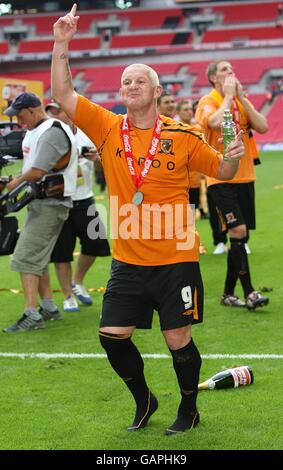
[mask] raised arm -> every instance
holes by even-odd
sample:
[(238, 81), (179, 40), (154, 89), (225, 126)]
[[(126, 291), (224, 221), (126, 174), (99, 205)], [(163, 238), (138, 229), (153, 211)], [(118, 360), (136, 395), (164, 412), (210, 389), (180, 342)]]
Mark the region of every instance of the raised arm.
[(224, 114), (225, 109), (230, 109), (232, 105), (234, 96), (236, 95), (236, 80), (234, 76), (227, 76), (223, 84), (223, 101), (220, 107), (209, 117), (208, 122), (209, 127), (215, 130), (219, 129), (223, 120)]
[(268, 131), (268, 124), (266, 118), (259, 112), (254, 108), (246, 96), (243, 90), (241, 83), (237, 79), (237, 94), (238, 98), (245, 109), (246, 110), (251, 128), (262, 134)]
[(74, 91), (68, 57), (69, 43), (77, 30), (77, 23), (80, 16), (76, 16), (77, 4), (74, 4), (70, 12), (64, 16), (59, 18), (53, 27), (55, 40), (52, 57), (51, 74), (51, 95), (72, 120), (74, 119), (77, 100), (77, 93)]

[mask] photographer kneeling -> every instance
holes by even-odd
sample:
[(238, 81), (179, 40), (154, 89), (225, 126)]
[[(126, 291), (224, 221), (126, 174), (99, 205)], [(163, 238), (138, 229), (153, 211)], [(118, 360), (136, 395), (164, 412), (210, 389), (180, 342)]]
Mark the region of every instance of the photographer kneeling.
[[(32, 182), (40, 182), (41, 198), (33, 200), (28, 206), (27, 217), (11, 261), (11, 269), (20, 273), (25, 299), (25, 309), (23, 314), (17, 322), (3, 331), (8, 332), (13, 332), (44, 328), (44, 320), (60, 319), (60, 314), (52, 299), (52, 293), (49, 286), (48, 264), (51, 253), (64, 223), (68, 216), (69, 210), (72, 205), (71, 195), (76, 191), (77, 159), (73, 135), (69, 127), (55, 119), (49, 118), (45, 111), (39, 98), (32, 93), (24, 92), (18, 96), (4, 112), (8, 116), (16, 116), (20, 125), (26, 126), (28, 130), (22, 144), (24, 157), (22, 175), (13, 179), (7, 186), (10, 191), (25, 181)], [(52, 189), (52, 178), (56, 184), (59, 174), (64, 182), (63, 191), (54, 192), (52, 196), (44, 198), (44, 181), (48, 181), (47, 186)], [(37, 308), (37, 295), (38, 291), (42, 300), (39, 310)]]

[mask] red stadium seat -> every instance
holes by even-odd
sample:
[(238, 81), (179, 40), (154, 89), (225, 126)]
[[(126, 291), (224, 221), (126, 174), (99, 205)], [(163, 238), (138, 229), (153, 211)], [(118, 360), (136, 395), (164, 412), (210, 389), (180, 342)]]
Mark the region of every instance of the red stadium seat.
[(20, 43), (18, 52), (21, 54), (22, 53), (29, 53), (48, 52), (52, 53), (54, 41), (51, 39), (44, 39), (42, 40), (22, 40)]
[(210, 7), (211, 13), (216, 14), (224, 14), (223, 23), (227, 24), (236, 23), (251, 22), (270, 21), (275, 21), (277, 17), (278, 13), (278, 5), (282, 2), (277, 2), (273, 3), (269, 2), (261, 3), (256, 3), (244, 4), (240, 3), (232, 5), (232, 1), (229, 5), (213, 6)]
[(256, 140), (258, 144), (271, 143), (282, 143), (283, 129), (283, 94), (279, 94), (275, 99), (273, 104), (266, 117), (267, 117), (269, 127), (268, 132), (264, 134), (254, 133)]
[[(31, 26), (35, 26), (36, 32), (39, 35), (53, 35), (53, 25), (58, 19), (58, 14), (54, 15), (40, 14), (42, 15), (26, 15), (21, 17), (23, 24)], [(84, 13), (80, 13), (80, 18), (78, 30), (79, 33), (88, 32), (91, 24), (94, 20), (98, 21), (107, 18), (107, 13), (102, 14)]]
[(172, 44), (175, 34), (171, 32), (163, 33), (157, 32), (159, 33), (153, 33), (129, 35), (117, 35), (113, 36), (111, 41), (110, 48), (123, 48), (138, 47), (164, 45), (168, 45)]
[(202, 38), (202, 43), (219, 42), (230, 42), (238, 40), (250, 40), (273, 39), (283, 39), (283, 29), (280, 27), (273, 27), (256, 27), (252, 28), (248, 27), (244, 28), (222, 29), (214, 30), (207, 30), (204, 34)]
[(176, 22), (179, 27), (182, 23), (184, 18), (183, 16), (182, 9), (178, 8), (168, 8), (170, 9), (138, 10), (130, 10), (119, 13), (118, 18), (124, 20), (129, 20), (129, 30), (142, 29), (142, 30), (149, 29), (160, 29), (166, 26), (166, 20), (169, 18), (177, 18)]
[(9, 51), (9, 44), (6, 42), (0, 42), (0, 55), (4, 55), (8, 53)]

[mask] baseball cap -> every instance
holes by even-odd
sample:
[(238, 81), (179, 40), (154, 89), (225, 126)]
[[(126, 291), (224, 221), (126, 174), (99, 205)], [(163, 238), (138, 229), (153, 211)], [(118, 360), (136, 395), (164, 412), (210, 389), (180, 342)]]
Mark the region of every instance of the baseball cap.
[(38, 96), (32, 93), (28, 92), (24, 92), (19, 95), (15, 98), (11, 104), (4, 112), (5, 115), (10, 116), (14, 116), (18, 114), (22, 109), (39, 107), (41, 104), (41, 102)]
[(59, 104), (54, 101), (50, 101), (45, 107), (45, 111), (49, 111), (47, 110), (52, 107), (57, 109), (60, 110), (61, 108)]

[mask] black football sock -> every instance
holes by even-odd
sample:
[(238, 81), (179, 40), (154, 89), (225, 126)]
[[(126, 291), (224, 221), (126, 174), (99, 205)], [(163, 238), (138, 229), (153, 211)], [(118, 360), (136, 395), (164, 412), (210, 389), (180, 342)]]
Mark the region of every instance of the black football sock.
[(242, 239), (237, 239), (231, 238), (231, 248), (235, 255), (235, 264), (238, 274), (244, 293), (245, 298), (254, 290), (251, 281), (248, 258), (245, 248), (245, 244), (247, 240), (246, 237)]
[(137, 429), (139, 429), (146, 426), (149, 418), (156, 410), (158, 405), (157, 400), (149, 390), (144, 375), (144, 365), (143, 360), (137, 348), (128, 336), (99, 332), (101, 346), (105, 349), (110, 363), (115, 372), (120, 376), (127, 386), (134, 398), (137, 406), (135, 419), (130, 428)]
[(173, 364), (180, 388), (181, 396), (181, 401), (178, 410), (178, 415), (176, 421), (166, 430), (166, 434), (170, 434), (176, 432), (182, 432), (196, 426), (199, 421), (199, 417), (196, 406), (196, 402), (198, 391), (199, 375), (201, 364), (201, 358), (198, 350), (192, 339), (185, 347), (175, 351), (170, 350), (173, 358)]
[(231, 246), (228, 251), (227, 258), (227, 271), (224, 290), (224, 293), (228, 295), (234, 295), (234, 291), (238, 277), (237, 261), (236, 256), (237, 258), (237, 250), (235, 250), (233, 244), (231, 244)]

